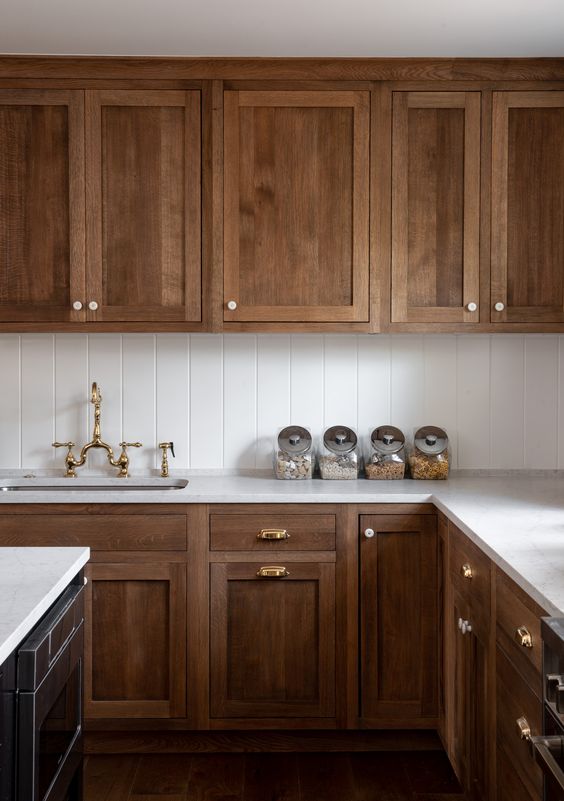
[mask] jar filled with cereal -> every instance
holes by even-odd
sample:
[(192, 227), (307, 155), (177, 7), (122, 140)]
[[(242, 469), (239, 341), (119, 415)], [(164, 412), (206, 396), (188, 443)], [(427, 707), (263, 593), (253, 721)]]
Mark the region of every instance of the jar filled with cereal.
[(401, 430), (392, 426), (382, 426), (373, 430), (370, 435), (365, 461), (365, 477), (370, 480), (378, 480), (403, 479), (405, 474), (405, 438)]
[(414, 448), (409, 457), (409, 463), (412, 478), (422, 480), (444, 480), (448, 478), (449, 470), (449, 457), (448, 436), (443, 429), (433, 426), (423, 426), (416, 431), (414, 437)]
[(346, 480), (352, 480), (358, 478), (359, 468), (358, 439), (354, 429), (344, 426), (332, 426), (325, 431), (319, 457), (319, 466), (321, 479)]
[(311, 479), (313, 475), (314, 457), (312, 438), (309, 430), (300, 426), (288, 426), (280, 430), (275, 442), (275, 452), (274, 465), (275, 475), (277, 479), (296, 480)]

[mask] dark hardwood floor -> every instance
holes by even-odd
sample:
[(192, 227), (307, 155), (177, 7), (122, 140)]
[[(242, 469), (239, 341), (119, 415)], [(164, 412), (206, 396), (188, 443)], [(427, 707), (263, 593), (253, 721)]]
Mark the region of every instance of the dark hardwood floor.
[(461, 790), (444, 753), (438, 751), (422, 752), (410, 752), (277, 754), (259, 753), (243, 754), (90, 756), (86, 759), (84, 801), (247, 801), (462, 801)]

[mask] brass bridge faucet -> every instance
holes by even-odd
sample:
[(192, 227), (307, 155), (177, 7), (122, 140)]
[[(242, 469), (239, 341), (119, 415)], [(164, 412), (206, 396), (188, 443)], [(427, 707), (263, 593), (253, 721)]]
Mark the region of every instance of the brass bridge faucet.
[(127, 478), (130, 459), (127, 453), (127, 447), (143, 447), (141, 442), (119, 442), (121, 452), (116, 460), (111, 446), (104, 442), (101, 437), (101, 429), (100, 424), (102, 395), (95, 381), (92, 385), (90, 402), (94, 405), (94, 426), (92, 440), (83, 446), (79, 458), (75, 457), (72, 450), (76, 443), (70, 442), (55, 442), (51, 445), (56, 448), (64, 447), (68, 449), (65, 459), (66, 469), (65, 477), (76, 477), (76, 468), (84, 465), (89, 450), (93, 448), (104, 449), (107, 453), (107, 457), (110, 465), (119, 469), (118, 477)]

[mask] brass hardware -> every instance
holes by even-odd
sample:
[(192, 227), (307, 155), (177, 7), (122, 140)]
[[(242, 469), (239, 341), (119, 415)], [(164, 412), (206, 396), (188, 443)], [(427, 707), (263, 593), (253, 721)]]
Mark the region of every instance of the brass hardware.
[(472, 626), (469, 620), (466, 620), (460, 617), (458, 620), (458, 628), (464, 636), (466, 633), (472, 632)]
[(463, 577), (467, 579), (471, 579), (473, 578), (473, 574), (472, 567), (467, 563), (466, 563), (462, 565), (461, 569), (461, 573)]
[(257, 535), (257, 539), (262, 540), (286, 540), (290, 538), (290, 536), (285, 529), (262, 529)]
[(262, 578), (282, 578), (290, 575), (289, 571), (283, 566), (262, 566), (258, 571), (256, 575)]
[(168, 449), (170, 449), (173, 457), (175, 457), (174, 448), (174, 444), (171, 440), (171, 442), (163, 442), (159, 443), (158, 447), (162, 449), (161, 467), (161, 471), (160, 473), (161, 477), (166, 478), (169, 476)]
[(142, 443), (138, 442), (130, 443), (120, 442), (121, 452), (116, 460), (112, 447), (101, 439), (101, 407), (102, 395), (97, 383), (92, 382), (90, 401), (94, 406), (94, 423), (92, 440), (83, 446), (77, 459), (72, 452), (73, 442), (62, 443), (56, 442), (52, 443), (53, 447), (67, 447), (68, 451), (65, 458), (66, 470), (65, 477), (76, 477), (76, 468), (84, 465), (89, 450), (93, 448), (98, 449), (104, 449), (107, 453), (108, 461), (110, 465), (119, 469), (118, 477), (128, 478), (129, 458), (126, 451), (127, 447), (142, 447)]
[(531, 634), (526, 627), (519, 627), (515, 633), (515, 638), (519, 644), (523, 647), (531, 649), (533, 646), (533, 640)]
[(521, 739), (530, 742), (532, 737), (530, 725), (525, 717), (520, 717), (516, 722), (519, 734)]

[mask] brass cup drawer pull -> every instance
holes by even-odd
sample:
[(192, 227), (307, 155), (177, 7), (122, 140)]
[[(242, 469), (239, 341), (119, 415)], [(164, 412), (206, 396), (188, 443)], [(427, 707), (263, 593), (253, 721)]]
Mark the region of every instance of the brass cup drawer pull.
[(473, 571), (471, 566), (467, 563), (466, 563), (461, 566), (461, 573), (464, 578), (468, 579), (472, 579), (473, 577)]
[(521, 646), (529, 649), (533, 649), (533, 639), (531, 634), (526, 627), (522, 626), (517, 629), (515, 633), (515, 639)]
[(262, 529), (257, 535), (257, 539), (262, 540), (286, 540), (290, 538), (290, 534), (284, 529)]
[(531, 730), (530, 725), (525, 717), (520, 717), (516, 722), (517, 727), (521, 740), (530, 741), (531, 739)]
[(286, 577), (290, 575), (289, 571), (283, 566), (262, 566), (258, 571), (256, 575), (262, 578), (281, 578)]

